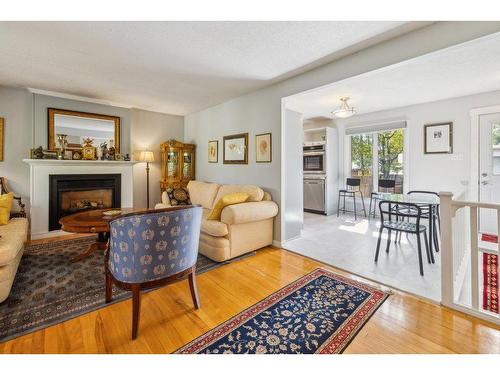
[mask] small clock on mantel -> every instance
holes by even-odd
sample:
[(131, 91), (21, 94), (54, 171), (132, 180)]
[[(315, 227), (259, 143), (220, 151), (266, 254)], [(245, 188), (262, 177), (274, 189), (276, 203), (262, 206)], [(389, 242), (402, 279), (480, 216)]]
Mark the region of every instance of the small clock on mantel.
[(82, 158), (86, 160), (95, 160), (96, 158), (96, 149), (92, 144), (94, 139), (88, 138), (83, 139), (84, 145), (82, 148)]

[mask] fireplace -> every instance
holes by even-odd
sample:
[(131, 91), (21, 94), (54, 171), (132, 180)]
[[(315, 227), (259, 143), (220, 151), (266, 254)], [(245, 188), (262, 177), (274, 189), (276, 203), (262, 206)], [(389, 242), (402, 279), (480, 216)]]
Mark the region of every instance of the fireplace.
[(64, 216), (84, 210), (104, 208), (121, 207), (121, 174), (83, 174), (75, 175), (59, 174), (57, 175), (49, 175), (49, 231), (60, 229), (59, 219)]

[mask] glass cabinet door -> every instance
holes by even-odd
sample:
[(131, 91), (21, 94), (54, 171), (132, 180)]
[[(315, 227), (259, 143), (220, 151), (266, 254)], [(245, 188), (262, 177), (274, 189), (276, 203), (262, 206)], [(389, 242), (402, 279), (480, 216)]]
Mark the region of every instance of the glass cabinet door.
[(190, 151), (183, 151), (183, 165), (182, 167), (183, 179), (192, 179), (193, 177), (193, 153)]
[(167, 178), (171, 178), (180, 177), (178, 176), (179, 168), (179, 152), (177, 151), (167, 151), (166, 169), (166, 174)]

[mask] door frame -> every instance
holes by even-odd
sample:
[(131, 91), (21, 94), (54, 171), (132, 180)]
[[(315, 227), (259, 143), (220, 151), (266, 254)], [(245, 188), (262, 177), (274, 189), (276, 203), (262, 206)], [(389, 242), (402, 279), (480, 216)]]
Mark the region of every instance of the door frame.
[(480, 164), (479, 149), (480, 136), (479, 138), (480, 117), (483, 115), (487, 115), (496, 113), (500, 113), (500, 105), (495, 105), (491, 106), (470, 109), (470, 125), (471, 132), (470, 137), (471, 141), (470, 148), (470, 167), (471, 171), (470, 178), (470, 183), (468, 197), (470, 200), (479, 202), (479, 195), (480, 173), (479, 168)]

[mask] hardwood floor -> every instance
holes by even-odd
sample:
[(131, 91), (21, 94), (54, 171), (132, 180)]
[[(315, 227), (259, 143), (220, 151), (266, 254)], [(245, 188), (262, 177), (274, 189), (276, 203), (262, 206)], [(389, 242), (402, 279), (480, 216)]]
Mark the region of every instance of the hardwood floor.
[[(137, 340), (131, 341), (131, 301), (127, 300), (1, 344), (0, 353), (169, 353), (226, 320), (280, 288), (319, 267), (325, 268), (358, 280), (366, 281), (317, 262), (281, 249), (267, 248), (259, 251), (256, 255), (212, 270), (197, 277), (201, 306), (200, 310), (194, 310), (187, 280), (143, 295), (140, 328)], [(499, 327), (425, 301), (401, 292), (394, 292), (376, 312), (347, 348), (346, 353), (500, 353), (500, 334)]]

